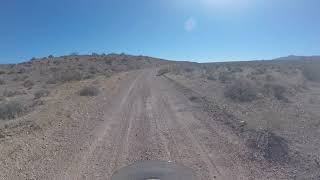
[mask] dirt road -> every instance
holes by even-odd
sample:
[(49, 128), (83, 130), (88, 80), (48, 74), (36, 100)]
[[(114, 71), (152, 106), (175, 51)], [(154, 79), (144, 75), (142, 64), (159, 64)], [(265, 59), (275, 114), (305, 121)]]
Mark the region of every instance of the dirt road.
[[(36, 124), (41, 124), (43, 119), (54, 119), (49, 126), (45, 126), (34, 133), (20, 133), (17, 137), (1, 141), (0, 179), (94, 179), (103, 180), (110, 179), (112, 173), (122, 167), (138, 161), (147, 160), (167, 160), (193, 168), (200, 180), (217, 179), (282, 179), (282, 175), (273, 171), (267, 164), (258, 164), (247, 159), (245, 155), (246, 150), (241, 140), (222, 126), (211, 119), (190, 101), (188, 97), (176, 88), (175, 84), (164, 77), (156, 76), (156, 69), (129, 72), (114, 78), (116, 85), (111, 89), (107, 81), (101, 81), (102, 91), (99, 96), (89, 99), (77, 98), (73, 95), (67, 96), (60, 101), (50, 104), (39, 111), (31, 114), (24, 119), (28, 120), (37, 117)], [(56, 96), (62, 96), (57, 89)]]

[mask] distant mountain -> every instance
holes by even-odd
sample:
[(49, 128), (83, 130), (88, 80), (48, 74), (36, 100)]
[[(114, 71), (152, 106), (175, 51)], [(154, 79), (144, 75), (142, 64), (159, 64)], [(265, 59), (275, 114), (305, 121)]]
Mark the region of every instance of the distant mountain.
[(289, 55), (289, 56), (277, 58), (273, 60), (320, 60), (320, 56), (303, 56)]

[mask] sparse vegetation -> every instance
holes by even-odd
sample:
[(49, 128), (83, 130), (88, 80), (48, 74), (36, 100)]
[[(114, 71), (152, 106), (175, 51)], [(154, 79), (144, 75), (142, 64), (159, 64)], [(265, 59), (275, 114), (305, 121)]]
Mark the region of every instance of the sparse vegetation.
[(159, 70), (158, 69), (157, 76), (161, 76), (167, 73), (169, 73), (169, 69), (167, 68), (163, 68)]
[[(78, 71), (74, 70), (69, 70), (71, 71), (57, 72), (53, 75), (53, 79), (49, 80), (50, 83), (48, 84), (54, 84), (57, 82), (63, 82), (78, 81), (82, 79), (83, 78), (82, 74)], [(55, 83), (53, 83), (54, 81)]]
[(308, 80), (316, 82), (320, 82), (320, 63), (312, 62), (306, 62), (301, 68), (302, 72), (306, 79), (308, 79)]
[(3, 96), (6, 97), (13, 97), (13, 96), (21, 94), (20, 92), (16, 91), (9, 90), (5, 89), (3, 92)]
[(12, 81), (16, 81), (14, 82), (18, 81), (21, 81), (21, 76), (17, 75), (13, 77)]
[(48, 96), (50, 92), (47, 90), (41, 89), (43, 90), (38, 90), (34, 95), (34, 99), (39, 99), (39, 98)]
[(274, 81), (275, 79), (272, 75), (268, 74), (266, 76), (266, 80), (269, 81)]
[(268, 83), (270, 84), (265, 84), (264, 86), (264, 90), (266, 94), (274, 96), (277, 100), (280, 100), (285, 102), (289, 102), (288, 98), (284, 95), (287, 93), (287, 88), (285, 86), (278, 84), (272, 84)]
[(29, 80), (25, 80), (27, 81), (24, 81), (23, 85), (24, 87), (29, 89), (33, 87), (34, 85), (33, 81)]
[(226, 97), (234, 101), (243, 102), (249, 102), (254, 100), (257, 98), (257, 94), (258, 92), (256, 87), (249, 81), (243, 80), (239, 80), (237, 81), (236, 81), (230, 85), (227, 86), (224, 93), (225, 97)]
[(258, 130), (260, 131), (255, 131), (251, 132), (251, 136), (248, 140), (247, 142), (249, 147), (255, 150), (259, 151), (260, 154), (265, 158), (270, 161), (273, 161), (279, 163), (286, 163), (288, 160), (288, 154), (289, 150), (287, 142), (283, 137), (278, 136), (272, 132), (267, 130)]
[(16, 117), (21, 115), (24, 111), (24, 106), (18, 102), (12, 101), (13, 102), (9, 102), (1, 103), (0, 106), (0, 119), (4, 120), (7, 119), (12, 119)]
[(85, 87), (80, 90), (79, 93), (80, 96), (97, 96), (99, 93), (99, 89), (97, 87), (91, 86), (87, 86), (89, 87)]
[(221, 72), (218, 77), (219, 81), (222, 83), (230, 82), (232, 79), (231, 73), (229, 72)]
[(213, 81), (217, 80), (216, 76), (213, 74), (209, 74), (207, 77), (208, 80), (212, 80)]
[(0, 79), (0, 85), (4, 85), (5, 83), (6, 82), (2, 79)]
[(58, 72), (60, 70), (56, 67), (51, 67), (50, 70), (52, 72)]
[(19, 74), (25, 73), (26, 71), (26, 69), (25, 68), (21, 68), (16, 72)]

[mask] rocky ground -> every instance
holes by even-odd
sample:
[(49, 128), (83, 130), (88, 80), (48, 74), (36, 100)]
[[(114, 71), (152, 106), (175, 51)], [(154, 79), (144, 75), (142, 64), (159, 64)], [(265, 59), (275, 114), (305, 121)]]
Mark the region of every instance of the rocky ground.
[[(21, 65), (3, 65), (1, 78), (4, 82), (0, 87), (2, 92), (0, 134), (0, 179), (110, 179), (113, 173), (122, 167), (142, 160), (166, 160), (192, 168), (199, 179), (319, 179), (318, 127), (319, 123), (320, 87), (316, 79), (306, 78), (306, 74), (296, 66), (286, 71), (281, 68), (251, 64), (230, 66), (229, 64), (212, 64), (176, 63), (139, 57), (135, 57), (140, 65), (135, 65), (134, 61), (127, 62), (118, 69), (119, 62), (106, 63), (114, 58), (100, 56), (95, 71), (90, 72), (88, 65), (83, 65), (84, 71), (79, 71), (78, 66), (61, 57), (59, 64), (64, 68), (54, 71), (61, 72), (52, 77), (52, 71), (42, 71), (42, 76), (37, 76), (41, 68), (49, 68), (56, 61), (42, 61), (30, 66), (28, 70), (20, 72), (21, 66), (25, 68), (25, 63)], [(69, 66), (82, 73), (81, 78), (63, 78)], [(12, 76), (29, 76), (22, 81), (11, 81)], [(87, 63), (89, 56), (80, 58), (80, 62)], [(8, 91), (22, 92), (9, 95)], [(121, 56), (122, 60), (132, 56)], [(84, 74), (92, 74), (86, 79)], [(101, 64), (108, 64), (104, 68)]]

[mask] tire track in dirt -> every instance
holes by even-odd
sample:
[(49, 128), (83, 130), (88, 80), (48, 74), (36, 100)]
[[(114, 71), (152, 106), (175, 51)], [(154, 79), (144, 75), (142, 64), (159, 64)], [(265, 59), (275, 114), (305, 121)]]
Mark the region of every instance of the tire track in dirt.
[[(106, 144), (113, 144), (114, 148), (111, 152), (112, 156), (110, 157), (115, 157), (116, 159), (108, 163), (110, 164), (95, 164), (96, 166), (98, 165), (101, 167), (117, 166), (118, 160), (119, 155), (113, 153), (122, 151), (124, 142), (119, 146), (119, 142), (123, 142), (123, 138), (125, 137), (129, 127), (130, 121), (126, 118), (131, 116), (127, 114), (131, 112), (131, 103), (128, 104), (128, 98), (132, 92), (141, 74), (135, 79), (134, 79), (122, 98), (118, 106), (112, 106), (113, 112), (106, 111), (103, 117), (104, 122), (99, 128), (95, 130), (95, 139), (87, 150), (80, 153), (78, 155), (75, 162), (64, 172), (63, 172), (53, 179), (76, 179), (85, 178), (88, 174), (88, 170), (92, 170), (93, 166), (90, 162), (94, 161), (95, 157), (101, 154), (97, 154), (97, 150), (102, 150), (101, 145)], [(117, 122), (121, 122), (120, 125), (120, 130), (113, 128)], [(104, 171), (109, 173), (109, 177), (111, 174), (110, 168), (106, 168), (110, 171)], [(115, 137), (110, 142), (110, 137)], [(125, 108), (127, 110), (122, 110)], [(97, 175), (94, 176), (97, 177)]]
[(151, 92), (150, 85), (148, 79), (153, 76), (149, 73), (145, 77), (143, 81), (140, 85), (138, 85), (139, 88), (137, 92), (138, 93), (136, 99), (138, 111), (134, 120), (132, 132), (130, 136), (129, 147), (128, 161), (131, 163), (139, 161), (150, 160), (169, 160), (168, 154), (166, 148), (166, 146), (159, 136), (159, 132), (155, 123), (153, 115), (151, 112), (152, 107), (151, 100)]
[[(208, 160), (209, 159), (208, 155), (201, 145), (197, 141), (185, 126), (179, 119), (180, 117), (178, 116), (179, 112), (174, 109), (171, 104), (169, 104), (167, 95), (165, 94), (170, 93), (167, 88), (166, 90), (166, 85), (161, 83), (158, 77), (157, 84), (162, 84), (162, 87), (158, 86), (153, 89), (155, 95), (155, 99), (153, 100), (155, 103), (154, 113), (159, 117), (158, 122), (162, 127), (162, 131), (166, 132), (165, 136), (167, 141), (169, 145), (169, 150), (172, 155), (172, 161), (186, 165), (193, 168), (198, 174), (199, 178), (204, 179), (213, 179), (219, 175), (221, 175), (215, 164)], [(184, 118), (183, 121), (187, 121)]]

